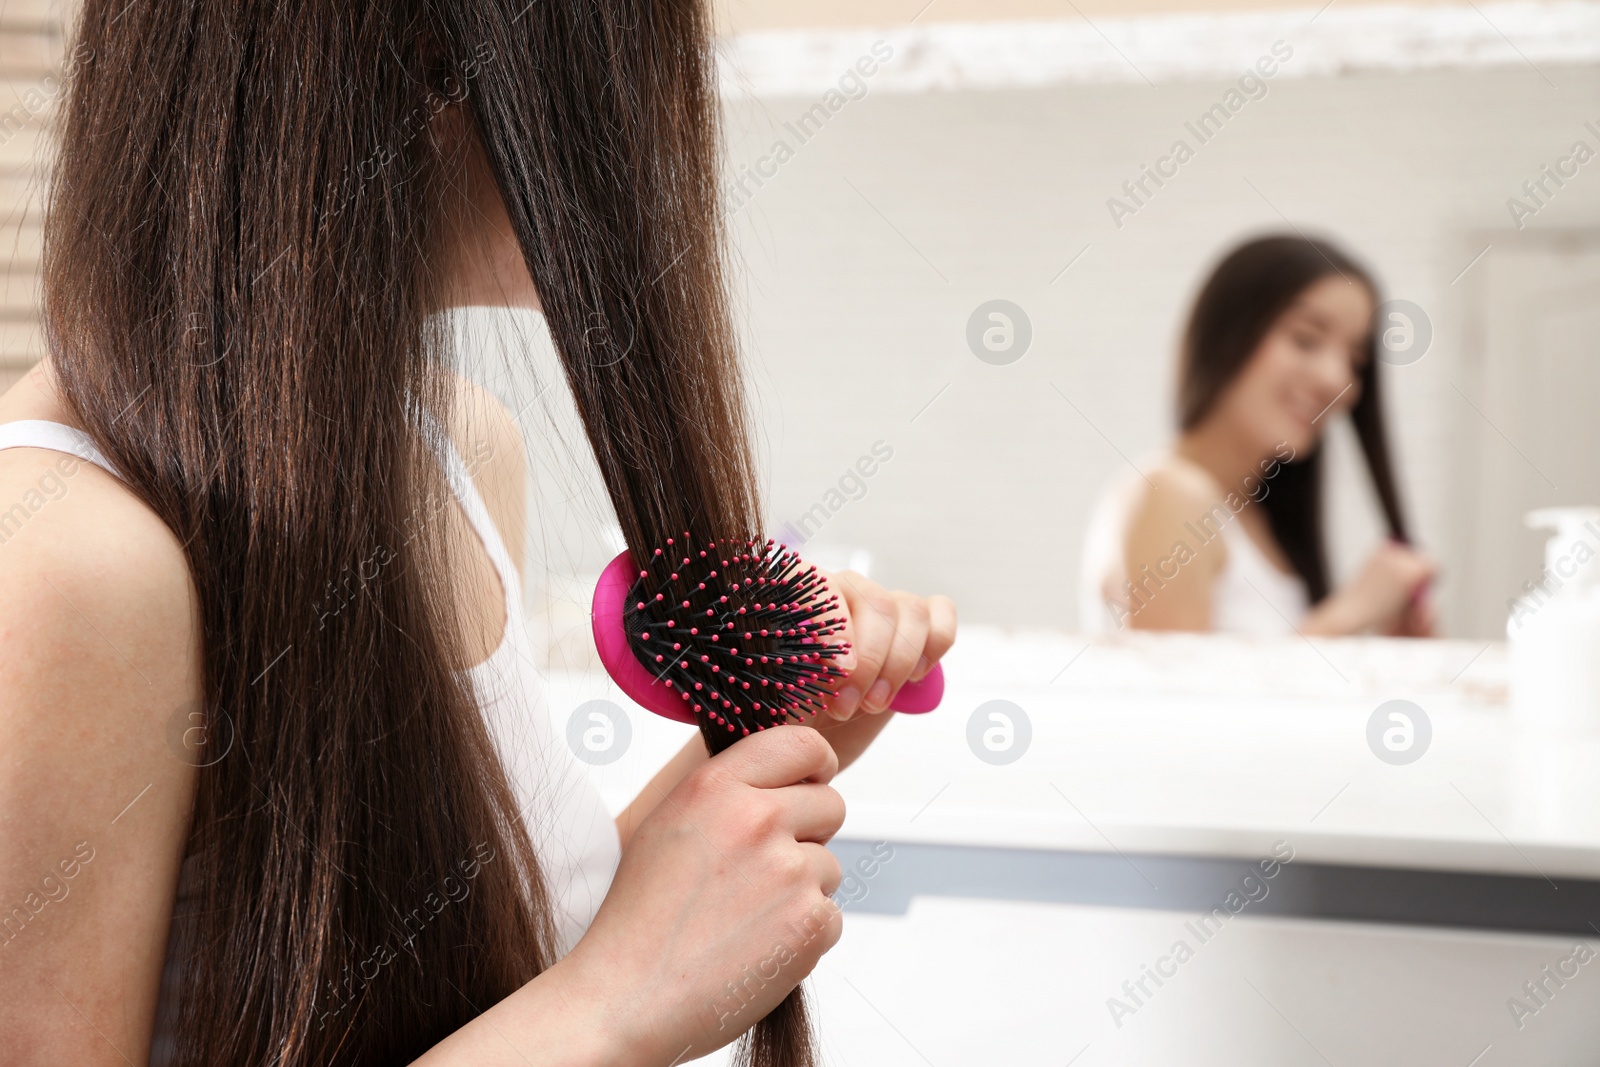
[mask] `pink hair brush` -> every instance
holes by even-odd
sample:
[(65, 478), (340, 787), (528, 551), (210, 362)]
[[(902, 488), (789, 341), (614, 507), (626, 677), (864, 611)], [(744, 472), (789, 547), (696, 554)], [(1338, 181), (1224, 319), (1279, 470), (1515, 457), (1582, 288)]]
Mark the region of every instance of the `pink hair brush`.
[[(699, 725), (709, 747), (715, 752), (756, 730), (815, 717), (845, 673), (830, 662), (846, 654), (848, 643), (830, 639), (844, 632), (844, 619), (832, 614), (840, 605), (815, 567), (776, 541), (711, 541), (692, 549), (688, 535), (669, 540), (640, 568), (624, 550), (603, 571), (594, 595), (592, 625), (599, 654), (610, 676), (636, 703), (666, 718)], [(920, 714), (939, 706), (944, 687), (942, 668), (937, 664), (923, 679), (903, 685), (889, 709)]]

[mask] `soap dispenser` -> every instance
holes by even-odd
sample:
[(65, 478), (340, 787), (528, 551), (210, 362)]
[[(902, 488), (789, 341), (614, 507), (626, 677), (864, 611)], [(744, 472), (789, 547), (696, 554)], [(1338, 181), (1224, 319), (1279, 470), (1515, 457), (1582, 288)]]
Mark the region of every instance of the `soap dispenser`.
[(1525, 583), (1522, 595), (1511, 601), (1507, 628), (1512, 718), (1519, 726), (1542, 733), (1588, 734), (1600, 737), (1600, 562), (1600, 508), (1563, 507), (1534, 510), (1525, 517), (1529, 528), (1553, 530), (1545, 549), (1545, 568), (1538, 580)]

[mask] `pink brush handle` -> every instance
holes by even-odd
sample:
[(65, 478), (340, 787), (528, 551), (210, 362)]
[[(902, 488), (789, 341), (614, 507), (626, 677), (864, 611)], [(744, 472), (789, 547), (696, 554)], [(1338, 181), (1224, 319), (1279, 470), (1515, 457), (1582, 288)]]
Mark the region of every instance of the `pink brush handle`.
[(906, 682), (891, 701), (889, 709), (897, 712), (919, 714), (930, 712), (939, 706), (943, 697), (945, 685), (942, 665), (937, 664), (920, 680)]
[[(696, 717), (686, 701), (644, 667), (629, 648), (623, 622), (627, 596), (637, 575), (628, 551), (623, 551), (603, 570), (595, 590), (592, 614), (592, 627), (597, 649), (607, 672), (630, 699), (658, 715), (690, 724), (696, 723)], [(944, 685), (942, 666), (937, 664), (923, 679), (903, 685), (890, 705), (890, 710), (918, 714), (932, 711), (942, 700)]]

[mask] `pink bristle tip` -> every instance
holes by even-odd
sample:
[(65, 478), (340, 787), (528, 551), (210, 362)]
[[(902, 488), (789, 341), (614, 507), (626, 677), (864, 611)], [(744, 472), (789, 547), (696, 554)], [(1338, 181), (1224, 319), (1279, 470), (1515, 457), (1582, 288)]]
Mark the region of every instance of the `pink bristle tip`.
[[(639, 643), (623, 642), (643, 663), (656, 627), (668, 623), (664, 644), (671, 644), (678, 688), (673, 691), (686, 701), (690, 693), (710, 697), (695, 713), (703, 727), (717, 721), (743, 736), (750, 730), (815, 716), (817, 700), (844, 674), (827, 661), (850, 652), (850, 644), (839, 639), (845, 631), (838, 598), (815, 567), (773, 538), (740, 542), (696, 541), (688, 533), (667, 542), (676, 552), (655, 551), (656, 558), (682, 559), (668, 579), (676, 597), (649, 589), (650, 571), (641, 571), (628, 604), (641, 615), (628, 617), (626, 631), (639, 633)], [(733, 639), (726, 645), (719, 641), (724, 631)], [(722, 558), (718, 546), (728, 544), (728, 555)], [(728, 656), (709, 656), (726, 649)], [(681, 708), (683, 718), (692, 702)], [(712, 741), (714, 751), (725, 745)]]

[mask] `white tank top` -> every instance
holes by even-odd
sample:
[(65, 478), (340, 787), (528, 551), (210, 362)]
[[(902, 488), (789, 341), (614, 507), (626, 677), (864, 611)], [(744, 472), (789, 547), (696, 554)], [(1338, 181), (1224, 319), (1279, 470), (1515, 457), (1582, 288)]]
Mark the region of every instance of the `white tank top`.
[[(520, 578), (461, 456), (435, 422), (429, 428), (452, 488), (495, 567), (505, 595), (506, 628), (500, 644), (489, 658), (468, 672), (524, 817), (550, 892), (563, 956), (589, 926), (608, 889), (621, 856), (616, 826), (584, 768), (553, 730), (523, 611)], [(183, 988), (179, 946), (196, 894), (194, 859), (183, 862), (150, 1056), (151, 1067), (163, 1067), (171, 1061), (173, 1028)], [(84, 432), (52, 421), (24, 420), (0, 425), (0, 449), (31, 447), (73, 454), (116, 475), (115, 469)]]
[[(1284, 636), (1294, 634), (1310, 610), (1309, 595), (1302, 579), (1279, 569), (1263, 552), (1225, 502), (1228, 493), (1206, 473), (1206, 480), (1214, 486), (1219, 507), (1206, 528), (1197, 527), (1189, 548), (1198, 548), (1202, 538), (1219, 534), (1226, 548), (1226, 561), (1212, 589), (1210, 632), (1257, 636)], [(1080, 628), (1090, 634), (1113, 632), (1127, 624), (1129, 602), (1124, 590), (1127, 528), (1133, 509), (1147, 485), (1138, 471), (1130, 471), (1113, 482), (1096, 503), (1087, 528), (1080, 575), (1079, 606)], [(1179, 456), (1160, 457), (1156, 462), (1180, 462), (1200, 470)]]

